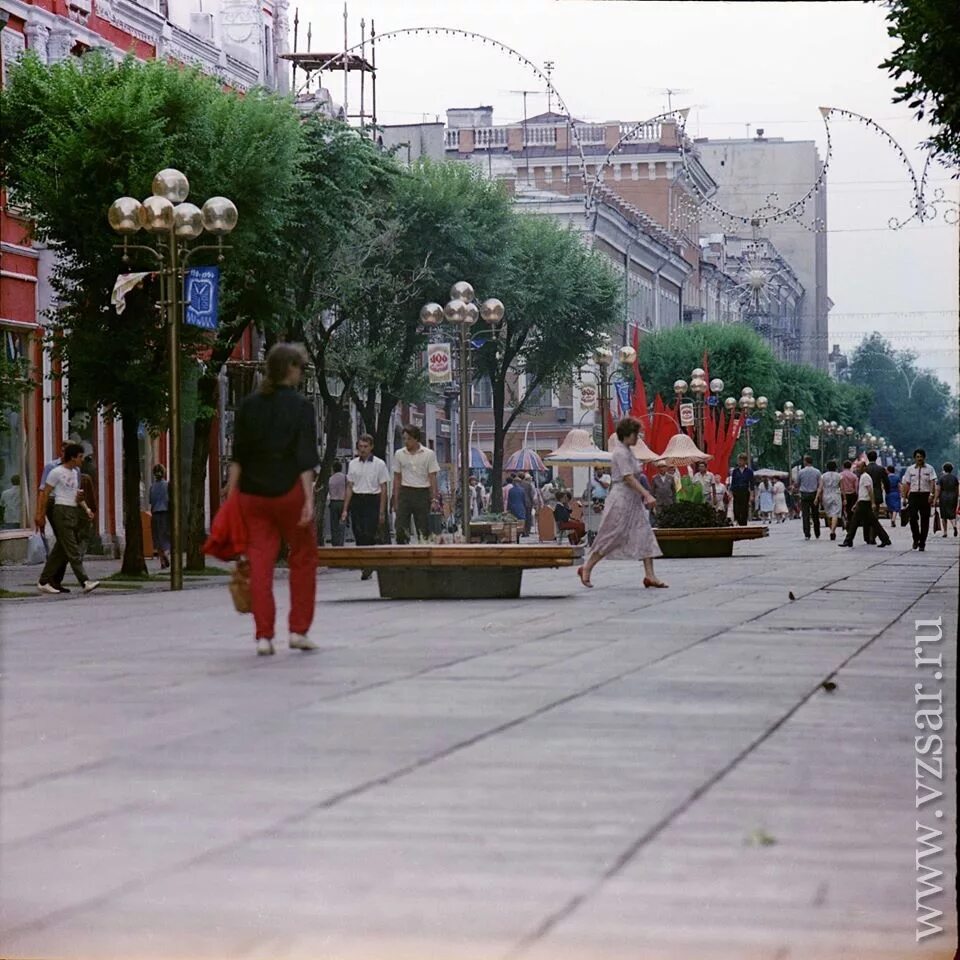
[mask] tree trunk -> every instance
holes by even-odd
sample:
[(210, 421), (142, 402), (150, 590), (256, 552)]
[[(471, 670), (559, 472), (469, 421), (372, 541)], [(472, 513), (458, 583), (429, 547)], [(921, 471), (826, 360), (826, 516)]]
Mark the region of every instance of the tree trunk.
[(141, 517), (140, 485), (141, 479), (138, 431), (140, 419), (134, 412), (124, 411), (122, 418), (122, 440), (123, 518), (125, 534), (125, 543), (121, 571), (125, 575), (140, 576), (148, 573), (145, 561)]
[(205, 566), (205, 556), (202, 549), (206, 538), (205, 512), (207, 471), (211, 442), (211, 430), (214, 418), (212, 411), (218, 410), (218, 377), (207, 375), (201, 377), (197, 384), (197, 399), (200, 412), (195, 419), (193, 441), (190, 462), (189, 498), (186, 507), (187, 526), (186, 535), (186, 570), (203, 570)]
[(388, 443), (390, 442), (389, 429), (393, 412), (399, 402), (397, 398), (387, 394), (381, 394), (381, 401), (377, 415), (374, 433), (374, 453), (386, 461)]
[(504, 422), (505, 418), (505, 383), (499, 378), (492, 384), (493, 392), (493, 412), (494, 442), (492, 468), (492, 511), (498, 513), (504, 511), (503, 494), (503, 469), (505, 438)]

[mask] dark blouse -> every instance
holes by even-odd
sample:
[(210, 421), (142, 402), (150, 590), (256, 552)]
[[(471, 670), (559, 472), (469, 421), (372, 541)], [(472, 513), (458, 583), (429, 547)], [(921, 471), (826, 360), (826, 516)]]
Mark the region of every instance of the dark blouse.
[(268, 497), (279, 497), (289, 492), (303, 472), (314, 469), (319, 461), (315, 412), (309, 401), (291, 387), (281, 385), (271, 394), (255, 393), (244, 400), (236, 416), (232, 460), (241, 466), (239, 488), (242, 493)]

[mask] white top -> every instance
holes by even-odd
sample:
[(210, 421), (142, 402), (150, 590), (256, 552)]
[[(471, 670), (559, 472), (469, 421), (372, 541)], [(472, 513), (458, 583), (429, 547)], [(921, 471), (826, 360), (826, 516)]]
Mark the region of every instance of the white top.
[(379, 494), (381, 484), (389, 482), (389, 474), (385, 462), (378, 457), (372, 456), (364, 462), (358, 457), (353, 458), (349, 463), (347, 475), (347, 481), (352, 487), (354, 494)]
[(909, 485), (909, 493), (932, 493), (936, 484), (936, 473), (932, 466), (925, 464), (922, 468), (918, 468), (915, 463), (906, 469), (902, 482)]
[(874, 486), (872, 479), (865, 470), (860, 474), (858, 490), (858, 501), (868, 501), (872, 503)]
[(75, 468), (59, 465), (50, 471), (46, 480), (46, 487), (53, 487), (53, 502), (58, 505), (76, 507), (79, 482), (79, 473)]
[(401, 486), (415, 488), (430, 488), (430, 476), (439, 474), (439, 467), (435, 452), (428, 447), (421, 445), (417, 451), (410, 453), (405, 446), (396, 451), (394, 457), (394, 473), (401, 475)]

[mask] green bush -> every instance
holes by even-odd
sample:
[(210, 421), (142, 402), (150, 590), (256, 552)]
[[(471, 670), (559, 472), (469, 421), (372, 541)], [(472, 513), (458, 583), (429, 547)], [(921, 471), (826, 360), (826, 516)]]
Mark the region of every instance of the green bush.
[(731, 522), (722, 512), (715, 509), (712, 505), (705, 503), (694, 503), (681, 501), (671, 505), (659, 508), (656, 513), (657, 527), (662, 528), (680, 528), (723, 527), (732, 526)]

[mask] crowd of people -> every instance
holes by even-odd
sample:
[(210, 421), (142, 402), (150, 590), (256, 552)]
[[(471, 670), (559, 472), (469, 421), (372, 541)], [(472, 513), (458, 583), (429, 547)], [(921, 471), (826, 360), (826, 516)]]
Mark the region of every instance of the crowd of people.
[[(860, 529), (865, 542), (886, 548), (891, 542), (882, 522), (884, 512), (892, 527), (909, 522), (915, 550), (925, 550), (934, 510), (934, 528), (957, 537), (958, 480), (952, 464), (945, 462), (939, 476), (918, 447), (912, 464), (901, 473), (880, 464), (874, 450), (856, 463), (829, 461), (821, 472), (808, 454), (792, 476), (753, 471), (743, 453), (727, 477), (716, 476), (703, 461), (684, 473), (660, 461), (650, 480), (632, 450), (640, 435), (640, 423), (629, 416), (619, 422), (609, 468), (595, 468), (582, 500), (551, 478), (540, 488), (528, 472), (511, 473), (502, 489), (503, 505), (529, 536), (539, 511), (548, 507), (555, 528), (576, 545), (588, 538), (592, 549), (577, 573), (584, 587), (592, 587), (591, 573), (603, 559), (641, 560), (644, 587), (666, 588), (654, 571), (654, 560), (661, 555), (655, 533), (658, 515), (677, 502), (679, 490), (699, 486), (704, 501), (742, 525), (754, 518), (769, 524), (800, 517), (805, 539), (821, 537), (821, 520), (832, 541), (844, 532), (840, 546), (851, 548)], [(298, 390), (307, 359), (300, 345), (281, 343), (270, 349), (260, 390), (242, 403), (235, 420), (233, 456), (225, 493), (241, 518), (258, 654), (272, 654), (275, 626), (273, 576), (282, 540), (286, 544), (291, 596), (288, 643), (292, 649), (311, 650), (317, 646), (308, 637), (314, 614), (317, 529), (314, 500), (318, 451), (316, 421), (312, 406)], [(336, 462), (328, 483), (328, 517), (332, 545), (343, 546), (348, 522), (357, 546), (389, 542), (391, 512), (398, 544), (416, 535), (422, 543), (446, 521), (439, 482), (440, 468), (434, 451), (423, 444), (420, 429), (411, 425), (402, 430), (402, 446), (394, 453), (392, 477), (384, 460), (374, 455), (374, 437), (360, 436), (355, 457), (346, 466)], [(69, 565), (84, 594), (100, 586), (87, 575), (82, 561), (94, 532), (97, 506), (91, 459), (79, 443), (66, 443), (60, 457), (45, 466), (38, 493), (35, 525), (42, 536), (48, 522), (56, 537), (37, 582), (41, 593), (70, 593), (62, 581)], [(157, 465), (147, 496), (151, 508), (153, 544), (162, 569), (170, 564), (169, 488), (164, 467)], [(470, 518), (478, 518), (490, 509), (491, 492), (477, 476), (469, 478)], [(13, 505), (14, 495), (4, 492), (5, 506)]]

